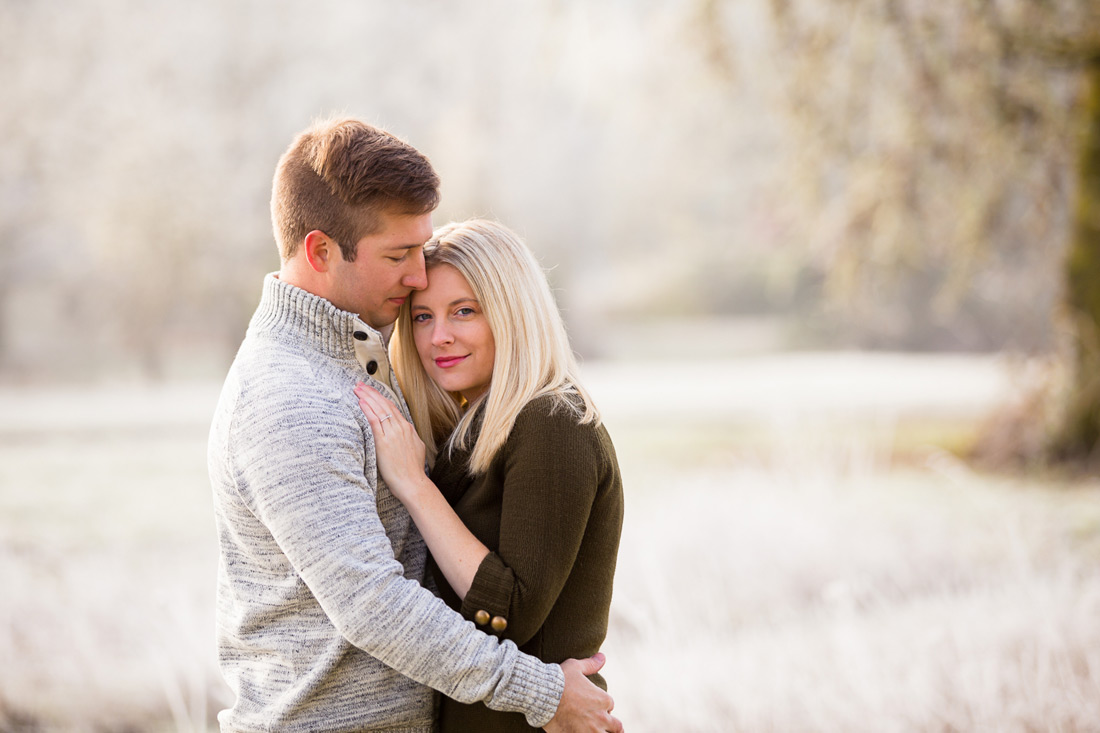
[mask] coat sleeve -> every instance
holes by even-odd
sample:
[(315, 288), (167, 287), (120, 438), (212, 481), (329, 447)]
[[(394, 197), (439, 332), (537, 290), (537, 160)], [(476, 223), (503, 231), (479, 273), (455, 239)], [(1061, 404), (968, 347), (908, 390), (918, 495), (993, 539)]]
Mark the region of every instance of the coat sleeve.
[(463, 616), (473, 619), (479, 610), (506, 619), (507, 626), (499, 635), (522, 646), (540, 630), (573, 569), (600, 483), (600, 445), (592, 425), (579, 425), (571, 410), (560, 408), (550, 415), (544, 399), (525, 408), (493, 464), (503, 482), (499, 546), (483, 559), (462, 605)]

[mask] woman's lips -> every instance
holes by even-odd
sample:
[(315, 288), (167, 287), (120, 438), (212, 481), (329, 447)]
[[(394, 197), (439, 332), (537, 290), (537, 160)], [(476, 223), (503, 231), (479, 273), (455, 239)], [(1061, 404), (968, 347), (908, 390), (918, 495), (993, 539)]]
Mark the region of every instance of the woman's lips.
[(439, 357), (434, 360), (437, 366), (444, 369), (449, 368), (463, 361), (468, 355), (466, 356), (457, 356)]

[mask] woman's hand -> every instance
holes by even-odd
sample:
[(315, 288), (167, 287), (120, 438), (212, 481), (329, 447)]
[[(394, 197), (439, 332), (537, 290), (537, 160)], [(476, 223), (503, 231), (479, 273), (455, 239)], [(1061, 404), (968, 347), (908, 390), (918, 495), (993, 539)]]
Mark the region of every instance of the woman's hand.
[(462, 599), (469, 590), (478, 568), (489, 551), (464, 525), (424, 471), (426, 448), (415, 430), (396, 407), (378, 392), (362, 383), (358, 383), (355, 389), (360, 405), (372, 428), (379, 471), (391, 491), (406, 507), (450, 585)]
[(464, 525), (425, 473), (425, 447), (415, 430), (396, 407), (378, 392), (362, 383), (358, 383), (355, 389), (360, 405), (372, 427), (379, 471), (391, 491), (406, 507), (449, 583), (460, 598), (464, 598), (471, 586), (477, 570), (489, 551)]
[(415, 490), (428, 483), (425, 471), (425, 446), (414, 428), (404, 417), (401, 411), (375, 389), (360, 382), (354, 387), (359, 403), (372, 428), (379, 472), (392, 493), (407, 506)]

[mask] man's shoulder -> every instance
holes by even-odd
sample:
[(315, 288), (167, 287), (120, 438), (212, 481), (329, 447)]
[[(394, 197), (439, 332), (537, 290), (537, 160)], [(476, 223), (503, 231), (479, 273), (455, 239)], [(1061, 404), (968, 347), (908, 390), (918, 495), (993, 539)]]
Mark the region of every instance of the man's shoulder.
[(277, 389), (289, 383), (301, 385), (307, 375), (314, 373), (321, 358), (320, 354), (313, 352), (304, 344), (263, 332), (258, 333), (250, 332), (243, 342), (234, 362), (234, 368), (242, 382), (257, 389)]
[[(235, 402), (237, 409), (259, 406), (270, 408), (278, 405), (300, 408), (310, 406), (315, 409), (341, 402), (338, 386), (327, 371), (320, 368), (323, 356), (311, 350), (305, 345), (278, 339), (262, 333), (249, 335), (242, 345), (231, 369), (232, 378), (236, 384), (237, 398)], [(350, 385), (346, 391), (351, 394)]]

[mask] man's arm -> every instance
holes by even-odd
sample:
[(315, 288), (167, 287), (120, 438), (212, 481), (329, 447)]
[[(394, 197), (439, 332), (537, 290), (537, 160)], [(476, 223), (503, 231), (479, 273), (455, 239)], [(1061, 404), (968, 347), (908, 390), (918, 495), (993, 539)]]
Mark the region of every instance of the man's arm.
[(237, 496), (266, 528), (337, 629), (348, 641), (405, 675), (463, 702), (483, 701), (493, 709), (523, 712), (534, 726), (581, 720), (580, 707), (608, 709), (611, 698), (593, 700), (585, 685), (606, 696), (585, 679), (564, 681), (564, 670), (519, 652), (511, 642), (502, 643), (478, 630), (413, 580), (405, 579), (403, 566), (396, 561), (378, 513), (374, 487), (363, 473), (367, 461), (361, 429), (353, 416), (358, 409), (344, 397), (300, 388), (293, 394), (265, 388), (263, 399), (239, 400), (230, 431), (230, 447)]

